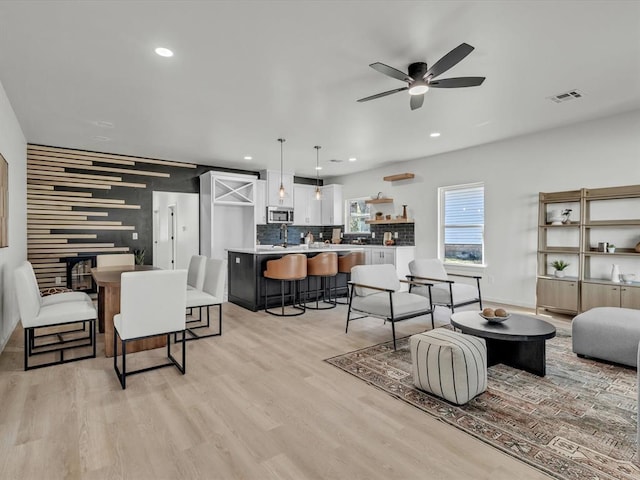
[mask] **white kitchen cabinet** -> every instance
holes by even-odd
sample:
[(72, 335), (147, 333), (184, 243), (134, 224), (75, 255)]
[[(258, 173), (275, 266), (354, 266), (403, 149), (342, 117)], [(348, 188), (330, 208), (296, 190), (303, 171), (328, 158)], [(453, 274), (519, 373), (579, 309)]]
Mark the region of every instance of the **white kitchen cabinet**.
[(257, 180), (256, 182), (254, 211), (256, 224), (263, 225), (267, 223), (267, 217), (266, 212), (267, 200), (266, 196), (267, 188), (267, 184), (266, 180)]
[(255, 205), (256, 177), (251, 175), (232, 174), (227, 172), (208, 171), (200, 175), (200, 254), (211, 258), (226, 259), (226, 248), (254, 248), (256, 238)]
[[(267, 206), (275, 206), (294, 207), (294, 173), (282, 172), (275, 170), (262, 170), (260, 179), (266, 179), (267, 184)], [(284, 197), (280, 198), (279, 193), (281, 181), (285, 191)]]
[(321, 187), (322, 194), (321, 207), (321, 224), (324, 226), (343, 225), (343, 202), (342, 185), (333, 184)]
[[(381, 246), (379, 247), (369, 247), (365, 248), (365, 262), (372, 265), (381, 264), (390, 264), (394, 265), (399, 279), (406, 280), (406, 276), (410, 274), (408, 265), (415, 257), (415, 246)], [(401, 289), (406, 292), (407, 288), (404, 283)]]
[(316, 186), (310, 185), (294, 184), (294, 225), (309, 226), (321, 224), (321, 201), (316, 198), (315, 194)]

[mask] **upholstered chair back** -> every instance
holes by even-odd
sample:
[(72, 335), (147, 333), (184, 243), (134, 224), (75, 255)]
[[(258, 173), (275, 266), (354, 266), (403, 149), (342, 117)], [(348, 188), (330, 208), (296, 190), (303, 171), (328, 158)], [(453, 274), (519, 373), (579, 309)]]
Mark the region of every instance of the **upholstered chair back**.
[(121, 321), (117, 331), (123, 340), (183, 330), (185, 326), (185, 315), (187, 270), (151, 270), (150, 271), (124, 272), (121, 277)]
[(107, 254), (105, 255), (98, 255), (96, 258), (96, 263), (97, 267), (104, 267), (127, 266), (134, 266), (135, 262), (134, 254)]
[(36, 278), (31, 265), (28, 261), (24, 261), (14, 272), (15, 288), (18, 301), (18, 306), (22, 324), (24, 328), (28, 328), (37, 326), (35, 320), (40, 311), (41, 303), (41, 298)]
[(435, 259), (420, 259), (414, 260), (409, 263), (409, 268), (411, 275), (421, 277), (426, 277), (434, 279), (447, 280), (448, 276), (441, 259), (433, 258)]
[(266, 269), (264, 272), (264, 277), (279, 280), (293, 280), (305, 278), (307, 275), (307, 257), (303, 254), (288, 254), (278, 259), (266, 261)]
[(207, 259), (205, 269), (205, 274), (203, 286), (203, 291), (208, 294), (213, 296), (222, 301), (224, 294), (226, 275), (226, 261), (218, 259)]
[[(362, 265), (354, 266), (351, 270), (351, 279), (354, 283), (363, 284), (385, 289), (390, 289), (396, 291), (400, 290), (401, 285), (397, 275), (396, 269), (394, 265), (386, 264), (380, 265)], [(360, 287), (356, 287), (356, 294), (359, 296), (368, 296), (376, 293), (380, 293), (380, 291)]]
[(202, 290), (204, 282), (205, 276), (205, 268), (207, 257), (198, 255), (193, 255), (190, 260), (189, 266), (188, 268), (187, 285), (197, 290)]
[(307, 259), (307, 275), (312, 276), (335, 276), (338, 272), (338, 257), (336, 252), (324, 252)]
[(364, 251), (355, 251), (342, 256), (338, 257), (338, 271), (341, 273), (350, 273), (352, 268), (355, 266), (365, 264), (365, 255)]

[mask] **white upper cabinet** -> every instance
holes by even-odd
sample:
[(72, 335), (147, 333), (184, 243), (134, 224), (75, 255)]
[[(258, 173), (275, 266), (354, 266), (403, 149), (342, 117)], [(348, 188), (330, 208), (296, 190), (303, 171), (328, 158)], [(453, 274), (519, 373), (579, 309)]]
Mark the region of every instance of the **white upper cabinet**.
[(343, 225), (343, 202), (342, 185), (334, 184), (321, 187), (322, 188), (321, 213), (321, 223), (326, 226), (337, 225)]
[[(294, 207), (294, 193), (293, 189), (294, 183), (294, 177), (293, 173), (283, 172), (272, 170), (261, 171), (261, 180), (266, 178), (267, 184), (267, 206), (275, 206)], [(279, 194), (281, 181), (285, 191), (285, 195), (282, 199)]]
[(315, 186), (311, 185), (294, 184), (294, 225), (320, 225), (322, 220), (321, 215), (321, 204), (322, 202), (315, 197)]
[(266, 209), (267, 203), (266, 193), (267, 189), (267, 180), (256, 180), (255, 197), (255, 204), (254, 208), (255, 220), (256, 224), (263, 225), (267, 223)]

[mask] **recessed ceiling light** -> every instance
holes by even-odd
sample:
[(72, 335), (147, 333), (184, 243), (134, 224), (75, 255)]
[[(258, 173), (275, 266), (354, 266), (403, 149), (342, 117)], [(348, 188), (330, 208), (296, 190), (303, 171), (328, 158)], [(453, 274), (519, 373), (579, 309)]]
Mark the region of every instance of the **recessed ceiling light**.
[(316, 165), (315, 170), (322, 170), (323, 167), (319, 166), (317, 166)]
[(103, 136), (97, 135), (99, 136), (94, 136), (94, 139), (98, 141), (105, 142), (110, 141), (111, 139), (111, 138), (104, 136)]
[(441, 134), (438, 132), (432, 132), (430, 135), (430, 137), (435, 138), (440, 136)]
[(248, 156), (244, 156), (244, 160), (251, 160), (254, 158), (251, 156), (246, 155)]
[(351, 157), (347, 160), (350, 162), (354, 162), (357, 161), (357, 158), (353, 157)]
[(169, 49), (163, 47), (159, 47), (155, 49), (155, 53), (163, 57), (171, 57), (173, 56), (173, 52)]

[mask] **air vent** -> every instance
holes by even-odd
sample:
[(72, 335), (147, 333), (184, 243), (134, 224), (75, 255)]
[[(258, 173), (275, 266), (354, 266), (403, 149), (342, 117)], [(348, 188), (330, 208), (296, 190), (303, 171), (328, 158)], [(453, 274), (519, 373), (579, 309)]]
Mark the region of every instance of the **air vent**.
[(331, 159), (328, 161), (335, 163), (341, 163), (344, 161), (340, 159)]
[(556, 103), (562, 103), (570, 100), (574, 100), (582, 97), (583, 95), (579, 90), (576, 89), (566, 92), (553, 96), (547, 98), (552, 101)]

